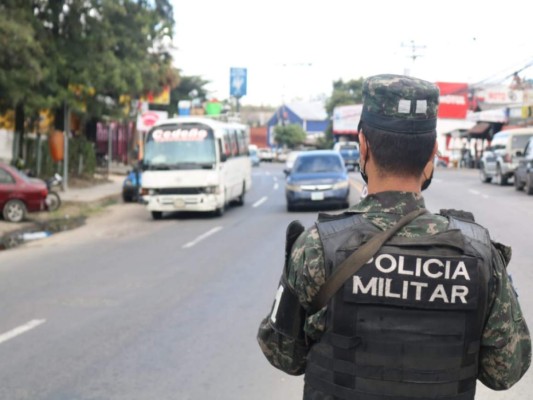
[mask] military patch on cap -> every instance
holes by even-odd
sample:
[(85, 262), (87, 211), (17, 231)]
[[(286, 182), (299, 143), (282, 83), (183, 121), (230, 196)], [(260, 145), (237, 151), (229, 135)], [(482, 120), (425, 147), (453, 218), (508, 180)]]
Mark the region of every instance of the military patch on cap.
[(363, 109), (361, 119), (368, 125), (375, 128), (393, 132), (413, 134), (433, 132), (436, 128), (439, 97), (439, 90), (437, 86), (430, 82), (407, 76), (385, 74), (367, 78), (363, 85)]

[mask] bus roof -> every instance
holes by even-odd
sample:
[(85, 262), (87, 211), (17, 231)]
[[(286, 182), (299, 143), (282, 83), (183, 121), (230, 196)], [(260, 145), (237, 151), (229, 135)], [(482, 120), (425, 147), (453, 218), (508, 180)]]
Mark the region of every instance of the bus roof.
[(220, 129), (225, 127), (242, 128), (247, 128), (247, 125), (241, 123), (235, 122), (228, 122), (202, 116), (181, 116), (179, 117), (166, 119), (159, 122), (154, 125), (153, 128), (166, 125), (186, 123), (201, 123), (209, 126), (214, 129)]

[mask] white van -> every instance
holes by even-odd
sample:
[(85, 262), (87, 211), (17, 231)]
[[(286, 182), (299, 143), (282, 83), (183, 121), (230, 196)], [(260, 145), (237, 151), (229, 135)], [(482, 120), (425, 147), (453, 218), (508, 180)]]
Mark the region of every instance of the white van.
[(506, 185), (509, 179), (514, 176), (514, 172), (519, 163), (519, 161), (522, 157), (521, 153), (529, 139), (533, 136), (533, 127), (519, 128), (504, 130), (497, 133), (493, 136), (490, 146), (485, 149), (480, 162), (480, 178), (482, 182), (487, 183), (493, 181), (500, 185)]
[(161, 219), (163, 212), (188, 211), (198, 211), (202, 212), (213, 211), (221, 217), (228, 202), (233, 201), (240, 205), (244, 204), (245, 193), (250, 189), (252, 183), (250, 158), (248, 149), (249, 141), (249, 128), (245, 125), (228, 122), (223, 122), (203, 117), (181, 117), (165, 120), (151, 129), (145, 137), (141, 195), (154, 219)]

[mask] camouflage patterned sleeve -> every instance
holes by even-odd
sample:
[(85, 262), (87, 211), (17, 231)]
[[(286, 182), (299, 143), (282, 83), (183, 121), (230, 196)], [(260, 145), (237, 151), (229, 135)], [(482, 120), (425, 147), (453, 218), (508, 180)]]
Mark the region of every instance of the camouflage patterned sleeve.
[[(308, 344), (319, 337), (324, 329), (325, 308), (317, 313), (307, 317), (304, 327), (306, 342), (302, 342), (281, 334), (272, 328), (270, 321), (270, 314), (261, 322), (257, 338), (262, 351), (270, 363), (275, 367), (291, 375), (299, 375), (305, 372)], [(302, 233), (293, 245), (288, 265), (288, 283), (291, 289), (295, 291), (302, 306), (307, 310), (311, 301), (324, 281), (324, 264), (322, 248), (317, 229), (313, 227)]]
[[(282, 334), (272, 326), (270, 312), (269, 315), (263, 319), (260, 325), (257, 338), (260, 348), (267, 359), (273, 366), (291, 375), (300, 375), (305, 372), (306, 362), (306, 358), (308, 349), (307, 342), (302, 342), (292, 337)], [(298, 238), (292, 247), (287, 267), (288, 275), (287, 279), (290, 289), (295, 290), (295, 277), (302, 269), (303, 256), (310, 231), (304, 231)], [(298, 300), (304, 305), (301, 293), (297, 292)]]
[[(318, 231), (316, 227), (312, 227), (302, 234), (299, 238), (294, 247), (289, 264), (289, 274), (288, 279), (289, 283), (294, 289), (298, 295), (300, 302), (305, 309), (309, 309), (312, 300), (316, 295), (321, 287), (325, 282), (325, 268), (324, 255)], [(312, 340), (318, 340), (325, 328), (325, 320), (326, 306), (315, 314), (308, 315), (304, 326), (304, 330), (307, 337)]]
[(493, 275), (495, 283), (491, 306), (485, 329), (482, 337), (480, 353), (480, 366), (478, 378), (482, 383), (494, 390), (506, 390), (520, 380), (529, 367), (531, 360), (531, 343), (529, 331), (518, 301), (517, 296), (505, 267), (509, 258), (509, 252), (500, 250), (503, 246), (499, 245), (499, 249), (493, 248), (494, 258)]

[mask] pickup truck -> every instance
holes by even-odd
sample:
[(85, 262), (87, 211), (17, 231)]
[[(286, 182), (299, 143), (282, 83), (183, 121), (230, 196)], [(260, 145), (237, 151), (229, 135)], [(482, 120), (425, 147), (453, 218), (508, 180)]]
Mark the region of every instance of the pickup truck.
[(348, 169), (353, 168), (353, 170), (359, 170), (359, 163), (360, 155), (359, 144), (356, 142), (339, 142), (334, 145), (334, 150), (338, 151), (341, 155), (347, 168)]

